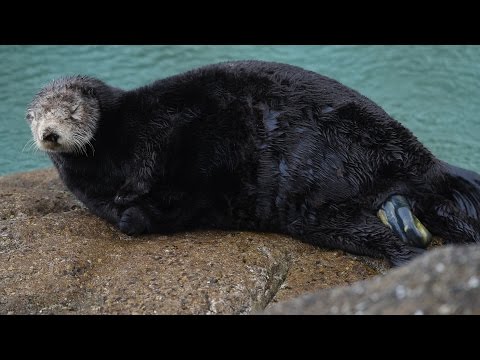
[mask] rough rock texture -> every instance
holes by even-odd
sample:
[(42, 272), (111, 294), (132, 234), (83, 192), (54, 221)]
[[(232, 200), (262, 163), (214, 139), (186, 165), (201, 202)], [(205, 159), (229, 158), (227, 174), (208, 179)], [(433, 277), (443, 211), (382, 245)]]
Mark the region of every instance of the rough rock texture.
[(218, 231), (183, 233), (172, 236), (152, 235), (134, 238), (123, 235), (112, 226), (90, 214), (64, 188), (53, 169), (0, 177), (0, 314), (211, 314), (216, 313), (239, 314), (262, 310), (270, 303), (286, 300), (309, 291), (349, 284), (375, 275), (387, 268), (383, 262), (351, 256), (339, 251), (322, 250), (282, 235)]
[(480, 314), (480, 245), (450, 246), (439, 249), (435, 249), (404, 267), (393, 270), (386, 275), (365, 281), (359, 282), (351, 286), (320, 291), (314, 294), (305, 295), (292, 301), (274, 305), (265, 312), (269, 314)]

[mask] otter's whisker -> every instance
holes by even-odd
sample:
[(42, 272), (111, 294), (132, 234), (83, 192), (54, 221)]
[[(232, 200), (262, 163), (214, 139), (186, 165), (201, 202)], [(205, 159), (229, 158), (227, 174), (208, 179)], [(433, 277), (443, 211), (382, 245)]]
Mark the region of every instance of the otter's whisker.
[(88, 152), (85, 145), (82, 145), (81, 149), (83, 154), (87, 157), (88, 157)]
[(95, 149), (93, 145), (90, 140), (86, 142), (88, 143), (87, 144), (89, 148), (90, 148), (92, 152), (92, 156), (95, 156)]
[(27, 146), (30, 147), (30, 143), (28, 142), (23, 146), (22, 151), (23, 152), (28, 152), (27, 148), (26, 150)]
[(30, 152), (35, 145), (35, 141), (33, 139), (29, 139), (25, 145), (23, 146), (22, 151), (23, 152)]
[(83, 150), (83, 146), (80, 140), (78, 139), (76, 139), (76, 143), (78, 154), (79, 155), (84, 155)]

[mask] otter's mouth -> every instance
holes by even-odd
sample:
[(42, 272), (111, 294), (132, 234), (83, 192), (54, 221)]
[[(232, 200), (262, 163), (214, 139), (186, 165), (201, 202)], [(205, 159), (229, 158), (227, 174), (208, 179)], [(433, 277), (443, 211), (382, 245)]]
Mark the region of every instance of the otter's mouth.
[(405, 242), (416, 247), (426, 248), (432, 240), (432, 235), (411, 211), (411, 207), (406, 198), (400, 195), (393, 195), (384, 203), (378, 211), (377, 215), (384, 224), (390, 228), (391, 228), (394, 233)]
[(68, 139), (61, 135), (57, 132), (50, 128), (43, 131), (41, 136), (37, 137), (36, 141), (39, 149), (43, 151), (50, 152), (68, 152)]
[(63, 147), (61, 144), (55, 143), (45, 142), (41, 142), (39, 148), (42, 150), (49, 152), (59, 152), (61, 151)]

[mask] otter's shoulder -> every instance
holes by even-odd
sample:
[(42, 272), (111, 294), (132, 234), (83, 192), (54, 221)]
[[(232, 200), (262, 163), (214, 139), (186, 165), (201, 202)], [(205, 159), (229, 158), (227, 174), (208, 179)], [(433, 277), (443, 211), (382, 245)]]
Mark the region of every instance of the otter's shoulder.
[(244, 76), (253, 75), (277, 75), (290, 76), (295, 74), (305, 77), (313, 76), (316, 77), (325, 77), (319, 74), (294, 65), (286, 64), (282, 63), (257, 60), (236, 60), (234, 61), (229, 61), (206, 65), (189, 71), (183, 74), (187, 76), (213, 75), (218, 73), (235, 74)]
[(332, 79), (312, 71), (288, 64), (255, 60), (241, 60), (237, 61), (230, 61), (206, 65), (169, 77), (158, 80), (140, 89), (154, 90), (155, 94), (175, 92), (196, 93), (211, 89), (215, 92), (228, 91), (252, 92), (252, 94), (259, 92), (274, 92), (288, 96), (295, 93), (329, 98), (332, 93), (334, 98), (345, 97), (359, 97), (358, 93), (344, 85)]
[(319, 96), (331, 100), (332, 104), (341, 103), (352, 101), (367, 103), (371, 106), (371, 101), (353, 89), (323, 74), (294, 65), (282, 63), (257, 60), (236, 60), (207, 65), (191, 70), (179, 75), (185, 81), (196, 81), (204, 78), (208, 82), (225, 79), (233, 79), (237, 83), (243, 83), (243, 85), (256, 86), (260, 86), (264, 80), (273, 88), (282, 87), (282, 92), (297, 91), (301, 90), (302, 94), (308, 95)]

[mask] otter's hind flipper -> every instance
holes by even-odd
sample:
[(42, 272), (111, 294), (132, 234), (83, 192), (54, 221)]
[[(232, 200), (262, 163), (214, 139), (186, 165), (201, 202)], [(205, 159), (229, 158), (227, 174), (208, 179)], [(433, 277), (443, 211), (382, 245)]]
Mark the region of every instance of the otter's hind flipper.
[(339, 208), (336, 215), (332, 214), (315, 220), (313, 216), (309, 217), (310, 224), (307, 225), (307, 231), (300, 236), (303, 240), (326, 248), (339, 249), (359, 255), (363, 255), (386, 258), (393, 266), (399, 266), (411, 260), (426, 250), (412, 246), (406, 243), (401, 239), (389, 228), (382, 223), (375, 215), (363, 213), (357, 209), (344, 209)]
[(412, 212), (410, 204), (404, 196), (398, 195), (393, 195), (386, 201), (378, 211), (377, 215), (381, 221), (393, 231), (400, 238), (405, 242), (415, 247), (426, 248), (432, 240), (432, 237), (430, 233)]

